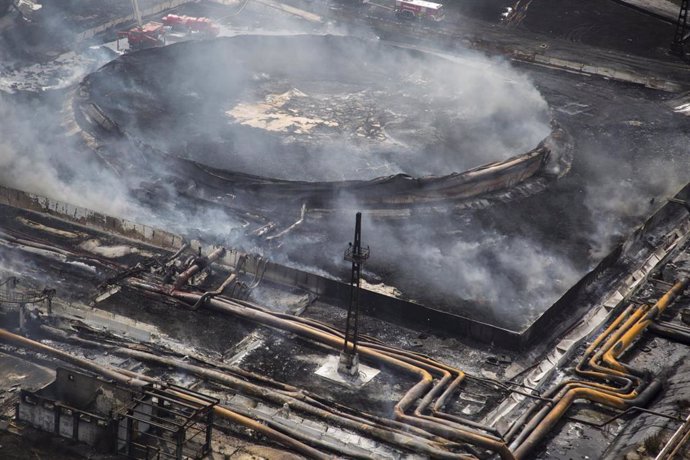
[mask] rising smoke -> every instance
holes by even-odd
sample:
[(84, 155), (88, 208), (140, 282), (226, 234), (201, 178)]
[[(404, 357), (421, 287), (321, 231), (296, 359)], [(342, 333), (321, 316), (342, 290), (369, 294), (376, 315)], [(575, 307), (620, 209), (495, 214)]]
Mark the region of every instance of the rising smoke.
[(207, 43), (187, 43), (127, 57), (108, 65), (89, 78), (92, 98), (122, 129), (158, 149), (186, 157), (214, 167), (274, 178), (312, 181), (366, 179), (400, 173), (413, 176), (444, 175), (506, 158), (532, 148), (549, 133), (547, 104), (526, 78), (503, 63), (472, 53), (450, 59), (371, 41), (343, 37), (295, 36), (288, 39), (277, 37), (238, 37)]
[[(519, 329), (526, 327), (572, 285), (583, 274), (569, 259), (566, 253), (547, 245), (516, 227), (511, 233), (480, 223), (482, 212), (456, 214), (451, 212), (428, 215), (414, 215), (400, 221), (375, 219), (365, 213), (363, 221), (363, 243), (371, 247), (371, 257), (365, 268), (364, 275), (368, 282), (397, 287), (404, 297), (444, 310), (450, 311), (505, 327)], [(353, 215), (343, 213), (329, 218), (328, 224), (319, 221), (306, 225), (305, 234), (328, 225), (329, 241), (341, 241), (340, 246), (330, 243), (326, 250), (320, 249), (328, 242), (311, 235), (307, 240), (301, 235), (289, 235), (285, 240), (283, 251), (288, 254), (282, 261), (288, 263), (294, 257), (325, 268), (347, 280), (349, 266), (343, 261), (342, 252), (347, 241), (352, 241)]]
[[(608, 128), (617, 135), (600, 139), (594, 144), (590, 141), (584, 141), (579, 151), (582, 158), (582, 168), (589, 178), (584, 190), (583, 203), (589, 214), (592, 229), (588, 235), (591, 259), (598, 260), (603, 257), (628, 234), (631, 228), (638, 224), (655, 209), (665, 204), (665, 198), (671, 197), (687, 184), (688, 178), (686, 165), (690, 133), (685, 126), (686, 120), (669, 112), (654, 114), (652, 119), (641, 122), (642, 126), (665, 125), (666, 130), (649, 132), (647, 128), (623, 124), (613, 125)], [(644, 112), (645, 118), (653, 116)]]
[[(287, 54), (285, 38), (256, 38), (269, 45), (261, 55), (252, 54), (249, 47), (236, 46), (229, 54), (226, 41), (203, 46), (183, 45), (127, 56), (92, 78), (98, 101), (128, 135), (157, 149), (217, 166), (272, 177), (309, 180), (363, 179), (402, 172), (415, 176), (450, 173), (532, 149), (548, 132), (549, 111), (545, 100), (527, 77), (503, 62), (468, 51), (454, 57), (437, 57), (353, 40), (322, 46), (326, 41), (299, 36), (297, 51)], [(398, 286), (408, 297), (514, 327), (523, 327), (543, 311), (651, 209), (651, 198), (671, 193), (682, 183), (678, 164), (659, 155), (637, 163), (621, 161), (620, 151), (642, 149), (650, 144), (649, 139), (617, 146), (618, 138), (602, 140), (602, 133), (594, 133), (590, 142), (578, 145), (576, 163), (580, 176), (570, 187), (581, 188), (581, 201), (562, 205), (577, 207), (582, 225), (563, 237), (564, 246), (570, 239), (585, 239), (586, 261), (574, 262), (573, 254), (543, 241), (541, 231), (530, 226), (536, 215), (525, 214), (506, 225), (497, 225), (481, 211), (417, 216), (395, 221), (365, 220), (365, 238), (374, 250), (367, 277)], [(216, 209), (179, 205), (178, 190), (166, 179), (173, 174), (165, 160), (149, 158), (146, 170), (128, 169), (114, 171), (91, 152), (86, 153), (78, 138), (64, 135), (71, 128), (62, 124), (63, 103), (71, 97), (71, 92), (47, 91), (40, 95), (0, 95), (0, 183), (111, 214), (240, 247), (319, 272), (342, 274), (341, 244), (351, 240), (352, 215), (308, 221), (283, 238), (279, 247), (246, 237), (242, 221)], [(262, 114), (260, 104), (271, 104), (284, 117), (289, 115), (301, 122), (284, 132), (256, 128), (246, 123)], [(133, 192), (153, 184), (161, 191), (152, 207)], [(338, 128), (298, 120), (307, 117), (346, 124)], [(582, 115), (561, 119), (565, 126), (575, 119), (574, 130), (588, 122)], [(366, 134), (381, 135), (383, 141), (357, 135), (363, 123), (371, 129)], [(137, 143), (123, 145), (137, 155)], [(332, 117), (333, 111), (343, 110), (340, 120)], [(663, 180), (656, 174), (660, 167), (667, 174)], [(555, 228), (563, 223), (548, 216)], [(346, 208), (357, 209), (357, 203), (347, 203)], [(339, 65), (329, 64), (339, 56)], [(290, 96), (280, 105), (282, 95)]]
[(0, 184), (50, 197), (112, 215), (132, 215), (137, 206), (128, 199), (128, 185), (122, 177), (105, 167), (94, 154), (85, 153), (78, 148), (78, 136), (65, 136), (66, 127), (61, 124), (61, 104), (62, 93), (45, 93), (41, 95), (8, 95), (0, 93)]

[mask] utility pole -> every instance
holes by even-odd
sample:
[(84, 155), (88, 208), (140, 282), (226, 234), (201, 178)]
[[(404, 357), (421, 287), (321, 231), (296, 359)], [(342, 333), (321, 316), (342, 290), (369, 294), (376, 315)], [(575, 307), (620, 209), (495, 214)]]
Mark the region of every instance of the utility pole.
[(143, 23), (138, 0), (131, 0), (132, 6), (134, 13), (134, 17), (137, 23), (138, 27), (142, 27), (142, 23)]
[(354, 242), (349, 244), (345, 252), (344, 259), (352, 263), (350, 290), (350, 302), (348, 310), (343, 349), (340, 356), (338, 367), (338, 372), (351, 376), (357, 376), (359, 373), (359, 358), (357, 353), (358, 331), (358, 324), (360, 292), (361, 269), (363, 264), (369, 257), (370, 252), (369, 247), (363, 248), (361, 242), (361, 212), (357, 212), (356, 219)]
[(681, 0), (681, 4), (679, 16), (673, 41), (671, 45), (671, 51), (675, 54), (683, 58), (687, 58), (687, 53), (686, 46), (690, 38), (690, 25), (688, 22), (688, 10), (690, 7), (690, 0)]

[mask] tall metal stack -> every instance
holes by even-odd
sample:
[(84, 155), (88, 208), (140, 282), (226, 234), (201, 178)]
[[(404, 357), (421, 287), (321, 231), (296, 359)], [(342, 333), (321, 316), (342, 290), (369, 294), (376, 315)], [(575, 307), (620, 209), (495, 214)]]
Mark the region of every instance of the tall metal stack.
[(365, 261), (369, 258), (370, 252), (369, 247), (363, 248), (361, 242), (361, 212), (356, 213), (356, 220), (354, 242), (350, 243), (345, 252), (344, 260), (352, 262), (350, 290), (350, 302), (348, 310), (343, 349), (341, 353), (338, 367), (338, 371), (343, 374), (351, 376), (357, 376), (359, 371), (359, 360), (357, 352), (358, 332), (358, 325), (360, 290), (361, 269)]
[(690, 39), (690, 24), (688, 24), (688, 10), (690, 7), (690, 0), (682, 0), (677, 24), (673, 42), (671, 46), (671, 51), (682, 57), (686, 58), (688, 57), (687, 44)]

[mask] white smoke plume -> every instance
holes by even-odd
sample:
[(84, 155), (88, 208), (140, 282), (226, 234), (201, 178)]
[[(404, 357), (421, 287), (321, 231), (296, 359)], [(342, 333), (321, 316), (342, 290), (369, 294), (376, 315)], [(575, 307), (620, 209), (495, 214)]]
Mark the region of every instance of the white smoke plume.
[[(295, 179), (328, 180), (405, 173), (412, 175), (447, 174), (532, 149), (549, 132), (549, 107), (529, 77), (503, 61), (465, 50), (429, 61), (421, 68), (413, 57), (403, 61), (380, 52), (371, 57), (373, 45), (349, 56), (351, 61), (332, 68), (327, 65), (330, 56), (324, 48), (309, 46), (309, 38), (303, 38), (298, 62), (287, 61), (286, 39), (275, 41), (276, 47), (260, 55), (217, 55), (211, 45), (209, 54), (176, 55), (169, 49), (160, 51), (168, 72), (149, 62), (149, 72), (101, 87), (101, 100), (112, 105), (114, 117), (126, 132), (161, 150), (217, 166), (257, 174)], [(441, 214), (433, 218), (417, 217), (389, 223), (365, 219), (365, 236), (374, 251), (369, 275), (397, 285), (404, 293), (423, 302), (506, 324), (525, 325), (543, 311), (653, 207), (652, 198), (672, 194), (687, 178), (682, 164), (652, 154), (648, 160), (620, 161), (620, 156), (604, 154), (638, 148), (633, 140), (617, 146), (617, 139), (603, 146), (580, 144), (574, 166), (584, 171), (575, 186), (581, 188), (582, 202), (567, 204), (578, 208), (586, 223), (571, 238), (586, 239), (584, 262), (526, 230), (535, 215), (520, 216), (513, 227), (493, 223), (480, 211), (470, 214)], [(177, 206), (176, 188), (167, 183), (168, 165), (151, 158), (148, 171), (126, 170), (117, 175), (83, 147), (77, 137), (67, 137), (60, 119), (67, 92), (50, 91), (40, 95), (0, 95), (0, 183), (117, 216), (126, 217), (194, 236), (201, 234), (220, 242), (266, 253), (271, 258), (336, 274), (342, 261), (339, 243), (350, 241), (351, 218), (333, 217), (295, 228), (278, 247), (246, 237), (242, 221), (200, 204), (197, 210)], [(362, 68), (374, 67), (369, 93), (387, 90), (400, 99), (413, 90), (415, 96), (407, 106), (407, 120), (421, 121), (424, 129), (399, 123), (387, 134), (402, 144), (415, 144), (402, 154), (367, 157), (370, 150), (344, 136), (305, 152), (295, 148), (287, 158), (280, 139), (255, 136), (248, 128), (230, 141), (224, 136), (232, 119), (224, 114), (242, 103), (266, 101), (266, 93), (281, 94), (296, 89), (310, 97), (306, 105), (320, 103), (315, 89), (330, 77), (362, 91)], [(168, 198), (150, 210), (131, 195), (154, 176)], [(228, 88), (246, 78), (265, 81), (265, 90), (227, 97)], [(280, 70), (302, 63), (302, 79), (289, 80)], [(294, 29), (293, 21), (280, 21), (281, 31), (313, 32), (315, 25)], [(449, 136), (439, 141), (433, 128), (443, 125)], [(156, 90), (172, 89), (176, 97), (160, 98)], [(687, 143), (675, 146), (687, 154)], [(198, 117), (213, 112), (215, 119)], [(271, 30), (270, 23), (262, 23), (263, 30)], [(358, 203), (348, 203), (347, 208), (356, 209)], [(260, 66), (271, 63), (268, 73)], [(554, 227), (562, 224), (553, 216)], [(141, 55), (128, 56), (135, 62)], [(454, 117), (436, 115), (454, 113)]]

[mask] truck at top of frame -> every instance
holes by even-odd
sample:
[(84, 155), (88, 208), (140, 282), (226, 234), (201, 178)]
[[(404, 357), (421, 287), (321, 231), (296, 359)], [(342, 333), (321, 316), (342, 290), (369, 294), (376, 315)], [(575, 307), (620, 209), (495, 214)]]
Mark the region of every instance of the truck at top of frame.
[(395, 13), (400, 17), (406, 19), (420, 19), (436, 21), (441, 21), (445, 15), (445, 11), (442, 4), (432, 2), (423, 0), (395, 0)]

